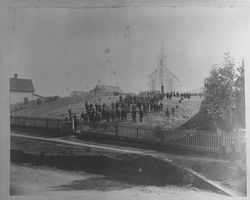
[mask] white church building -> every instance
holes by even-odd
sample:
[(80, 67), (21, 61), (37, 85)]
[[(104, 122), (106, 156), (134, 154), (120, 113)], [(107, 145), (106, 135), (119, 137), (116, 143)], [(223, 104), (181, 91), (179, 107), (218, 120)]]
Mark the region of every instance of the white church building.
[(148, 86), (150, 91), (160, 91), (166, 93), (166, 92), (170, 92), (177, 91), (175, 92), (181, 91), (182, 84), (181, 82), (176, 75), (171, 72), (167, 67), (167, 57), (165, 53), (164, 52), (164, 45), (162, 42), (160, 53), (161, 54), (157, 56), (157, 69), (150, 74), (148, 78)]

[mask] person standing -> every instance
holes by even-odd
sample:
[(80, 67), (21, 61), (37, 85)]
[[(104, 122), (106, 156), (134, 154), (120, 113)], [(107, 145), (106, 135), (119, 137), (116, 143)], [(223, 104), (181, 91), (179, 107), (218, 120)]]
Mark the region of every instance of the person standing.
[(73, 131), (76, 132), (77, 130), (77, 117), (75, 113), (74, 112), (73, 119)]
[(175, 113), (175, 108), (173, 106), (171, 110), (172, 115), (176, 114)]
[(169, 117), (169, 111), (167, 107), (165, 111), (166, 117)]
[(109, 124), (110, 120), (110, 111), (107, 107), (106, 111), (106, 115), (105, 113), (106, 116), (106, 119)]
[(112, 122), (115, 122), (115, 110), (113, 108), (111, 111), (111, 118)]
[(232, 161), (235, 161), (236, 157), (236, 149), (235, 142), (232, 138), (231, 143), (231, 157)]
[(143, 110), (144, 109), (140, 108), (139, 113), (139, 118), (140, 122), (143, 122)]
[(82, 110), (81, 116), (81, 120), (84, 120), (84, 116), (85, 116), (83, 111)]
[(136, 107), (134, 104), (132, 107), (132, 123), (136, 123)]
[(241, 143), (240, 150), (241, 148), (241, 159), (244, 164), (246, 161), (246, 145), (245, 138), (242, 138)]
[(72, 121), (72, 113), (70, 108), (68, 111), (70, 121)]
[(85, 112), (88, 112), (89, 110), (89, 106), (87, 101), (85, 101)]

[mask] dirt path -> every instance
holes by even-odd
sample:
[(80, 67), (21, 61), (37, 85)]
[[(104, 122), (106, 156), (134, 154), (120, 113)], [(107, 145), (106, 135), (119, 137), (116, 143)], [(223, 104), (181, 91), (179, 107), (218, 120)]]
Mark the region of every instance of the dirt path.
[[(27, 135), (23, 135), (12, 133), (12, 136), (17, 137), (27, 138), (37, 140), (51, 141), (71, 145), (75, 145), (83, 147), (87, 147), (93, 149), (102, 149), (106, 151), (116, 152), (120, 152), (125, 153), (134, 154), (149, 155), (163, 160), (169, 162), (173, 162), (179, 164), (183, 165), (181, 166), (192, 168), (192, 165), (197, 165), (197, 161), (202, 161), (203, 165), (207, 166), (208, 164), (212, 162), (213, 164), (217, 163), (221, 163), (228, 166), (228, 162), (226, 161), (216, 159), (208, 158), (201, 158), (186, 156), (179, 156), (163, 153), (156, 152), (156, 151), (140, 149), (133, 148), (121, 147), (113, 145), (107, 145), (92, 143), (94, 142), (77, 141), (73, 138), (70, 139), (74, 141), (65, 140), (65, 138), (44, 138), (33, 136)], [(226, 188), (220, 184), (220, 181), (214, 182), (212, 182), (208, 180), (210, 183), (215, 185), (215, 186), (228, 191), (228, 192), (233, 194), (233, 193), (228, 187)], [(205, 177), (201, 176), (201, 178), (205, 178), (206, 179)], [(198, 169), (201, 171), (203, 170)]]
[(101, 144), (89, 141), (83, 141), (78, 139), (73, 136), (58, 138), (47, 138), (23, 134), (20, 134), (20, 132), (16, 133), (12, 131), (10, 136), (19, 137), (33, 139), (37, 140), (41, 139), (45, 141), (50, 141), (62, 143), (61, 142), (65, 143), (63, 144), (76, 145), (86, 147), (102, 149), (111, 151), (127, 153), (131, 153), (148, 155), (162, 157), (169, 160), (170, 161), (175, 160), (179, 160), (186, 161), (184, 160), (194, 161), (213, 162), (217, 162), (221, 163), (230, 164), (231, 162), (224, 160), (216, 158), (206, 157), (202, 157), (186, 155), (179, 155), (162, 152), (160, 152), (152, 150), (141, 149), (130, 147), (124, 147), (116, 145), (106, 144)]
[(202, 190), (195, 190), (186, 187), (172, 186), (157, 187), (155, 186), (135, 186), (115, 181), (111, 181), (102, 176), (90, 174), (83, 172), (79, 172), (60, 170), (52, 168), (46, 167), (15, 164), (11, 164), (11, 193), (13, 194), (17, 193), (20, 195), (64, 195), (78, 198), (77, 197), (81, 196), (81, 199), (165, 199), (169, 198), (180, 199), (209, 199), (213, 198), (218, 199), (227, 199), (226, 196)]

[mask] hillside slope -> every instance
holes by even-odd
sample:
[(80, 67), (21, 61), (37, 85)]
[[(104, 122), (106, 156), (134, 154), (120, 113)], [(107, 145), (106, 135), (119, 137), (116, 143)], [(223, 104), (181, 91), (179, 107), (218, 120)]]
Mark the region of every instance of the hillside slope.
[[(164, 100), (163, 105), (164, 111), (156, 113), (148, 113), (148, 115), (143, 117), (143, 122), (139, 122), (137, 114), (137, 125), (154, 126), (162, 127), (167, 128), (178, 128), (189, 120), (195, 115), (199, 112), (201, 101), (204, 99), (200, 97), (191, 97), (191, 99), (184, 99), (180, 104), (178, 98), (173, 97), (171, 100)], [(28, 109), (15, 113), (15, 115), (22, 116), (28, 116), (28, 112), (30, 117), (40, 117), (57, 118), (64, 119), (68, 114), (69, 109), (79, 117), (81, 116), (81, 112), (85, 110), (85, 101), (92, 102), (92, 103), (99, 102), (104, 102), (109, 105), (111, 102), (116, 100), (118, 97), (96, 96), (86, 96), (85, 98), (68, 100), (68, 102), (55, 102), (49, 105), (42, 105), (35, 107), (37, 108)], [(176, 109), (174, 115), (170, 114), (168, 118), (165, 113), (166, 107), (170, 112), (173, 107)], [(131, 124), (132, 119), (131, 118), (131, 112), (128, 115), (128, 122), (120, 122), (122, 123)], [(178, 105), (178, 108), (175, 106)], [(105, 123), (105, 121), (102, 122)]]

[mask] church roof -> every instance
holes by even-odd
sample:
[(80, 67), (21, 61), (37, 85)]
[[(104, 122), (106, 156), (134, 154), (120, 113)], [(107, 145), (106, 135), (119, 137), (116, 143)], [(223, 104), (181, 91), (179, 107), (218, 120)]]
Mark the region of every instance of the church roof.
[(35, 92), (34, 86), (33, 85), (32, 80), (28, 79), (11, 78), (10, 78), (9, 82), (10, 84), (10, 92), (33, 92), (31, 93)]
[(155, 73), (157, 72), (157, 69), (153, 71), (149, 76), (150, 77)]
[(182, 84), (178, 77), (172, 72), (168, 69), (166, 68), (167, 71), (175, 78), (176, 78), (177, 81), (182, 85)]
[[(163, 69), (168, 70), (166, 71), (170, 74), (182, 85), (182, 84), (178, 77), (172, 72), (167, 68), (166, 67)], [(158, 69), (154, 70), (149, 76), (149, 78), (154, 74), (156, 73)]]
[(160, 62), (160, 64), (157, 69), (152, 72), (148, 77), (150, 78), (159, 70), (159, 66), (160, 68), (164, 67), (162, 68), (167, 71), (167, 73), (171, 75), (173, 77), (178, 81), (181, 86), (182, 84), (178, 77), (173, 73), (166, 67), (166, 63), (164, 63), (164, 65), (162, 60), (165, 60), (162, 58), (166, 58), (166, 55), (164, 51), (164, 37), (162, 40), (161, 46), (160, 53), (157, 57), (157, 58)]

